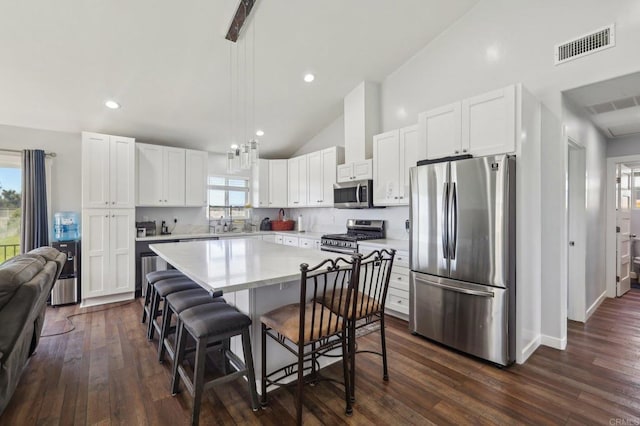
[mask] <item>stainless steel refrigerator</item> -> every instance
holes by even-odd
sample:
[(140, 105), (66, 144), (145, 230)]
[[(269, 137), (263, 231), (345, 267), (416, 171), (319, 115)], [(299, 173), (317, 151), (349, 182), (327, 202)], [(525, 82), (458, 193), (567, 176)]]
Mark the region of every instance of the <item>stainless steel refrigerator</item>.
[(515, 358), (515, 156), (500, 155), (429, 164), (412, 168), (410, 172), (410, 214), (411, 226), (410, 249), (410, 331), (451, 347), (501, 365), (509, 365)]

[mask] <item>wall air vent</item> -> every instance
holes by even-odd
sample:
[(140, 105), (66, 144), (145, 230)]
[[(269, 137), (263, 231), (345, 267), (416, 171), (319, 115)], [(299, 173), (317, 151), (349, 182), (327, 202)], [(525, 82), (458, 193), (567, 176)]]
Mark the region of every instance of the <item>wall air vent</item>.
[(615, 46), (615, 24), (600, 29), (588, 34), (566, 42), (555, 46), (555, 66), (571, 60), (590, 54)]

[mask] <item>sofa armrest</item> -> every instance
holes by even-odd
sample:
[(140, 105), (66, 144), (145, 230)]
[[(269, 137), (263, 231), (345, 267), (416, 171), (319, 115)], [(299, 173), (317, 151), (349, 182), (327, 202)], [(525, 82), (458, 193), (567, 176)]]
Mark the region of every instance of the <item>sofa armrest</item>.
[(23, 331), (25, 327), (33, 327), (29, 320), (30, 313), (31, 313), (41, 292), (40, 287), (34, 284), (20, 286), (11, 299), (0, 311), (0, 324), (3, 324), (0, 328), (0, 365), (3, 365), (5, 360), (9, 355)]

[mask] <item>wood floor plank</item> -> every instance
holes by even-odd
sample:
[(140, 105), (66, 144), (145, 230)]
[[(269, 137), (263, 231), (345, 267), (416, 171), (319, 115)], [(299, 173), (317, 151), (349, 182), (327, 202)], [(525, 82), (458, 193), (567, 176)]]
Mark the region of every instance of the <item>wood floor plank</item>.
[[(381, 360), (378, 356), (362, 354), (357, 357), (356, 400), (352, 417), (344, 415), (344, 390), (339, 384), (328, 381), (305, 387), (303, 418), (305, 425), (441, 424), (637, 424), (640, 420), (640, 325), (640, 291), (634, 289), (622, 298), (605, 300), (586, 324), (568, 321), (568, 350), (561, 351), (541, 346), (525, 364), (501, 369), (409, 333), (406, 322), (388, 317), (386, 330), (389, 361), (389, 382), (382, 381)], [(71, 314), (74, 330), (59, 336), (43, 337), (37, 352), (27, 366), (12, 400), (0, 418), (0, 425), (117, 425), (185, 425), (189, 423), (192, 400), (185, 392), (172, 397), (169, 392), (170, 373), (168, 363), (157, 362), (157, 342), (146, 341), (145, 328), (139, 321), (141, 310), (140, 301), (86, 309), (73, 306), (48, 309), (44, 334), (60, 333), (73, 327), (66, 319)], [(246, 383), (239, 380), (205, 392), (202, 404), (201, 425), (283, 425), (295, 423), (295, 392), (287, 387), (269, 394), (269, 406), (256, 412), (251, 411)], [(379, 334), (374, 332), (358, 339), (358, 349), (377, 350), (380, 346)], [(339, 362), (323, 370), (323, 375), (341, 380), (341, 366)]]

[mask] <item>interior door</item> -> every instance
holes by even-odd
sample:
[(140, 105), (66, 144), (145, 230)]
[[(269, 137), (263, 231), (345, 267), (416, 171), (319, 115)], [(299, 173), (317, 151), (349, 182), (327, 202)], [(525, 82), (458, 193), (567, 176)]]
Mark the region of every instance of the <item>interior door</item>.
[(630, 252), (631, 242), (630, 238), (631, 178), (632, 174), (630, 169), (623, 165), (618, 165), (616, 182), (617, 188), (616, 218), (617, 234), (617, 296), (619, 297), (626, 293), (630, 288), (630, 273), (631, 259)]

